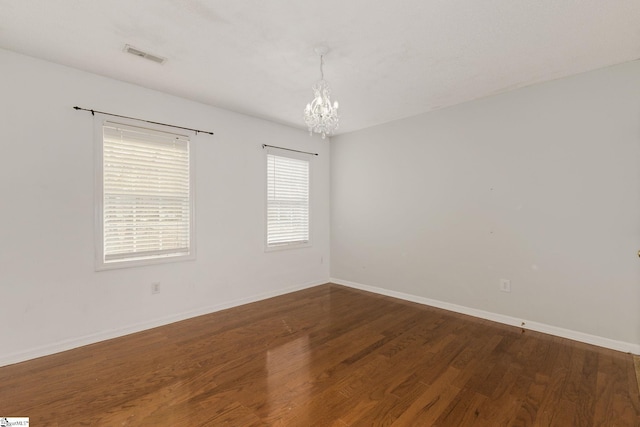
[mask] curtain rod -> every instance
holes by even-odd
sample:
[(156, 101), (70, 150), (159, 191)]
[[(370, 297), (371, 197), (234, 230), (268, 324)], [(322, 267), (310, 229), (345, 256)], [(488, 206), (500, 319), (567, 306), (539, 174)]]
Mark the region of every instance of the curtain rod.
[(303, 151), (286, 148), (282, 147), (272, 146), (273, 145), (262, 144), (262, 147), (263, 149), (267, 147), (275, 148), (283, 150), (295, 152), (312, 155), (317, 156), (318, 156), (318, 153), (307, 152)]
[(196, 134), (201, 133), (209, 134), (210, 136), (215, 134), (212, 132), (195, 129), (158, 122), (142, 119), (120, 115), (101, 111), (91, 109), (87, 109), (76, 106), (74, 106), (73, 109), (91, 112), (91, 114), (95, 116), (95, 113), (98, 113), (111, 116), (140, 121), (152, 124), (160, 125), (186, 130), (195, 132)]

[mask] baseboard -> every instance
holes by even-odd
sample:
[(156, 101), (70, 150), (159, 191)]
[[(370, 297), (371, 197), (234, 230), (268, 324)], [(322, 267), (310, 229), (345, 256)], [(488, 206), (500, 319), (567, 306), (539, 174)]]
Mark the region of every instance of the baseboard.
[(372, 286), (366, 285), (336, 278), (330, 278), (331, 284), (332, 283), (391, 297), (439, 308), (454, 312), (468, 315), (530, 330), (544, 333), (581, 342), (637, 355), (640, 355), (640, 344), (635, 344), (584, 333), (541, 323), (499, 314), (454, 304)]
[(140, 323), (123, 328), (105, 331), (76, 338), (65, 340), (52, 344), (38, 347), (28, 350), (0, 356), (0, 366), (5, 366), (65, 351), (91, 344), (123, 336), (207, 314), (274, 297), (328, 283), (324, 280), (279, 289), (274, 291), (263, 293), (258, 295), (200, 308)]

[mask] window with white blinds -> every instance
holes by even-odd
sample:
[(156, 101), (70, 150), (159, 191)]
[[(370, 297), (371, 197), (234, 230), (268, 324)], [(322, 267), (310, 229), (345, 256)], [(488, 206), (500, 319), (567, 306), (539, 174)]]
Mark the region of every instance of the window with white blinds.
[(183, 257), (190, 257), (193, 253), (192, 243), (193, 225), (192, 220), (193, 208), (190, 160), (190, 142), (188, 137), (172, 133), (106, 121), (102, 127), (102, 266), (125, 264), (125, 261), (173, 260)]
[(271, 152), (267, 152), (267, 248), (289, 247), (309, 243), (309, 172), (310, 164), (309, 160), (274, 154)]

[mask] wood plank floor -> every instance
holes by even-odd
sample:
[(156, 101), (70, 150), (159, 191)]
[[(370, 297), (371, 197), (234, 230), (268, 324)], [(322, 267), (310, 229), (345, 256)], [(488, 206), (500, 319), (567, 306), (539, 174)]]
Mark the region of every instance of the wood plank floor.
[(405, 426), (640, 426), (640, 401), (632, 355), (588, 345), (334, 285), (325, 285), (11, 366), (0, 368), (0, 416), (28, 416), (33, 426), (99, 425), (104, 426), (363, 426), (382, 425)]
[(636, 377), (639, 389), (640, 389), (640, 356), (634, 356), (634, 360), (636, 375)]

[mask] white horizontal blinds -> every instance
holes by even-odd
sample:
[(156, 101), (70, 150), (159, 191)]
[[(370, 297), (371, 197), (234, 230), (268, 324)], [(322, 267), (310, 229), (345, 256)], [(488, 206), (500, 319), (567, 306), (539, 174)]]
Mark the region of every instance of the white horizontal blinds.
[(190, 186), (189, 139), (185, 136), (106, 121), (103, 127), (103, 205), (104, 261), (110, 262), (134, 259), (143, 259), (190, 254)]
[(295, 244), (305, 243), (309, 241), (309, 161), (293, 158), (280, 156), (269, 153), (267, 157), (267, 246), (272, 247)]

